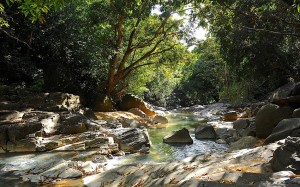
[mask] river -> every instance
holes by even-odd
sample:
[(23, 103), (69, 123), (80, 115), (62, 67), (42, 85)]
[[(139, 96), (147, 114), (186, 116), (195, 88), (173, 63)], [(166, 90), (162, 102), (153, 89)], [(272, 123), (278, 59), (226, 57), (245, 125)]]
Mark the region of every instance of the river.
[[(148, 131), (152, 145), (149, 154), (143, 154), (139, 153), (116, 157), (109, 161), (106, 169), (110, 169), (119, 166), (130, 163), (141, 163), (145, 164), (149, 163), (158, 163), (177, 160), (181, 160), (187, 157), (216, 152), (222, 152), (228, 149), (227, 145), (222, 144), (218, 144), (213, 141), (207, 140), (199, 140), (195, 139), (194, 128), (206, 122), (201, 119), (196, 119), (193, 114), (185, 113), (172, 113), (169, 118), (169, 123), (162, 128), (156, 129), (149, 129)], [(73, 151), (69, 152), (36, 153), (0, 154), (0, 184), (6, 184), (6, 186), (14, 186), (14, 184), (20, 184), (21, 179), (15, 175), (19, 170), (21, 175), (24, 170), (45, 161), (62, 159), (67, 160), (71, 159), (75, 156), (83, 154), (88, 154), (89, 151), (78, 152)], [(190, 145), (169, 145), (162, 142), (164, 136), (168, 135), (174, 131), (184, 128), (190, 129), (189, 130), (194, 143)], [(29, 183), (22, 183), (25, 184), (19, 186), (27, 186)]]

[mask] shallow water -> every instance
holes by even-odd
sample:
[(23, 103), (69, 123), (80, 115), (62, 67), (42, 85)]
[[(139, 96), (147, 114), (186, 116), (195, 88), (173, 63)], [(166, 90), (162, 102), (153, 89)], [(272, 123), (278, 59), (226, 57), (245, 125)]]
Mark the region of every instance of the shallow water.
[[(227, 145), (218, 144), (213, 141), (206, 140), (206, 141), (195, 139), (194, 128), (203, 123), (199, 117), (186, 113), (173, 113), (169, 118), (169, 124), (167, 124), (166, 128), (156, 129), (150, 129), (148, 130), (152, 144), (149, 154), (140, 154), (140, 153), (128, 155), (120, 157), (116, 157), (108, 162), (106, 169), (110, 169), (122, 165), (130, 163), (156, 163), (179, 160), (182, 160), (187, 157), (216, 152), (222, 152), (228, 149)], [(37, 153), (22, 153), (0, 154), (0, 187), (9, 186), (14, 186), (18, 183), (18, 186), (31, 186), (31, 182), (24, 182), (17, 176), (15, 176), (19, 173), (14, 171), (24, 171), (43, 162), (58, 162), (63, 159), (66, 160), (71, 160), (76, 157), (91, 153), (91, 151), (84, 151), (80, 152), (74, 151), (68, 152)], [(163, 137), (170, 134), (174, 131), (182, 129), (183, 128), (188, 128), (194, 143), (190, 145), (178, 145), (176, 146), (163, 143)], [(56, 186), (65, 186), (65, 183), (71, 183), (67, 180), (61, 180), (62, 184)], [(82, 181), (79, 180), (78, 184), (82, 185)]]
[[(146, 163), (153, 163), (164, 162), (168, 161), (181, 160), (187, 157), (204, 154), (216, 152), (222, 152), (228, 149), (227, 145), (222, 144), (218, 144), (213, 141), (207, 140), (199, 140), (195, 139), (195, 135), (194, 130), (197, 126), (204, 123), (198, 120), (202, 118), (198, 118), (192, 114), (184, 113), (173, 113), (169, 118), (169, 122), (165, 128), (159, 129), (150, 129), (148, 130), (152, 146), (149, 154), (140, 154), (140, 153), (129, 155), (122, 157), (116, 158), (118, 163), (122, 164), (127, 163), (141, 162)], [(194, 143), (190, 145), (169, 145), (162, 142), (164, 137), (170, 134), (174, 131), (182, 129), (183, 128), (189, 129), (192, 138)]]

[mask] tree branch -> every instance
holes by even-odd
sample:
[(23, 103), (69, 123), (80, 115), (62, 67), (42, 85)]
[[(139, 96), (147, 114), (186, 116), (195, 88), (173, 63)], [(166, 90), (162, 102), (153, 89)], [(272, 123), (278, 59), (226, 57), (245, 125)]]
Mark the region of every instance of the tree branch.
[(264, 29), (251, 28), (249, 27), (243, 26), (241, 25), (240, 27), (251, 31), (260, 32), (264, 32), (277, 35), (282, 35), (291, 36), (300, 37), (300, 35), (295, 33), (291, 33), (281, 32), (275, 31)]
[(12, 35), (6, 31), (2, 29), (0, 29), (0, 31), (1, 31), (11, 38), (17, 41), (18, 42), (25, 44), (29, 49), (32, 49), (30, 46), (27, 42), (23, 41), (16, 37)]

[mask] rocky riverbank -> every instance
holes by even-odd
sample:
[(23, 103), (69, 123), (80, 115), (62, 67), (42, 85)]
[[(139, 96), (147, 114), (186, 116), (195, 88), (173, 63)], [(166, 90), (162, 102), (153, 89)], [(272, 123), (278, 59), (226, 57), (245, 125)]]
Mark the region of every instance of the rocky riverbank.
[[(65, 93), (35, 93), (29, 90), (4, 86), (0, 86), (0, 149), (1, 153), (0, 170), (0, 186), (12, 186), (17, 184), (28, 185), (40, 185), (50, 183), (55, 183), (62, 186), (70, 184), (70, 180), (79, 179), (73, 186), (197, 186), (205, 185), (210, 186), (246, 185), (269, 186), (300, 186), (299, 141), (299, 133), (300, 121), (297, 117), (299, 110), (298, 92), (299, 84), (294, 84), (289, 90), (269, 98), (272, 103), (259, 103), (242, 105), (233, 107), (227, 104), (220, 103), (204, 106), (196, 106), (174, 110), (170, 112), (155, 111), (138, 98), (128, 95), (121, 106), (130, 111), (95, 112), (82, 106), (79, 96)], [(163, 128), (168, 121), (164, 115), (181, 118), (181, 113), (189, 113), (191, 118), (199, 123), (193, 132), (197, 140), (212, 140), (219, 144), (230, 144), (229, 150), (222, 153), (213, 153), (203, 154), (172, 162), (152, 164), (131, 163), (111, 169), (109, 159), (127, 154), (136, 153), (144, 154), (148, 152), (151, 145), (147, 128)], [(165, 143), (192, 143), (189, 130), (182, 130), (177, 138), (170, 138), (177, 141)]]

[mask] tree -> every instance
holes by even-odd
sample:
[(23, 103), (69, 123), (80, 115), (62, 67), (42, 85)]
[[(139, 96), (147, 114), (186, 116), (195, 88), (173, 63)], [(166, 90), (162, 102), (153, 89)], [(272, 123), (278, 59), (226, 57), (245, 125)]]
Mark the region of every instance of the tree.
[(230, 71), (233, 78), (232, 82), (248, 82), (250, 92), (258, 99), (266, 93), (285, 83), (289, 77), (299, 80), (300, 65), (299, 47), (299, 41), (300, 17), (293, 1), (276, 0), (266, 1), (245, 1), (239, 0), (229, 3), (220, 5), (208, 1), (201, 7), (197, 9), (199, 17), (209, 23), (209, 30), (212, 36), (216, 37), (221, 46), (221, 54), (228, 63), (228, 67)]
[(180, 45), (179, 40), (185, 34), (179, 29), (183, 22), (183, 20), (174, 20), (171, 16), (177, 7), (171, 6), (167, 4), (160, 3), (163, 11), (161, 15), (153, 15), (151, 11), (155, 5), (159, 4), (159, 1), (146, 1), (136, 0), (134, 1), (118, 0), (112, 1), (102, 1), (98, 3), (94, 3), (91, 8), (93, 13), (92, 17), (99, 19), (98, 22), (102, 32), (101, 39), (106, 45), (106, 49), (110, 52), (106, 54), (109, 59), (109, 64), (108, 79), (105, 85), (105, 93), (109, 95), (119, 95), (124, 92), (128, 85), (125, 80), (132, 72), (144, 66), (152, 65), (160, 62), (152, 60), (152, 58), (159, 56), (173, 49), (178, 45)]
[(224, 72), (225, 62), (220, 54), (220, 45), (212, 38), (210, 38), (205, 41), (199, 44), (193, 51), (194, 55), (196, 56), (196, 60), (192, 63), (187, 65), (183, 68), (183, 77), (173, 92), (173, 98), (168, 102), (177, 102), (174, 104), (179, 104), (182, 106), (189, 106), (197, 104), (206, 104), (219, 101), (219, 93), (222, 88), (226, 86), (226, 72)]

